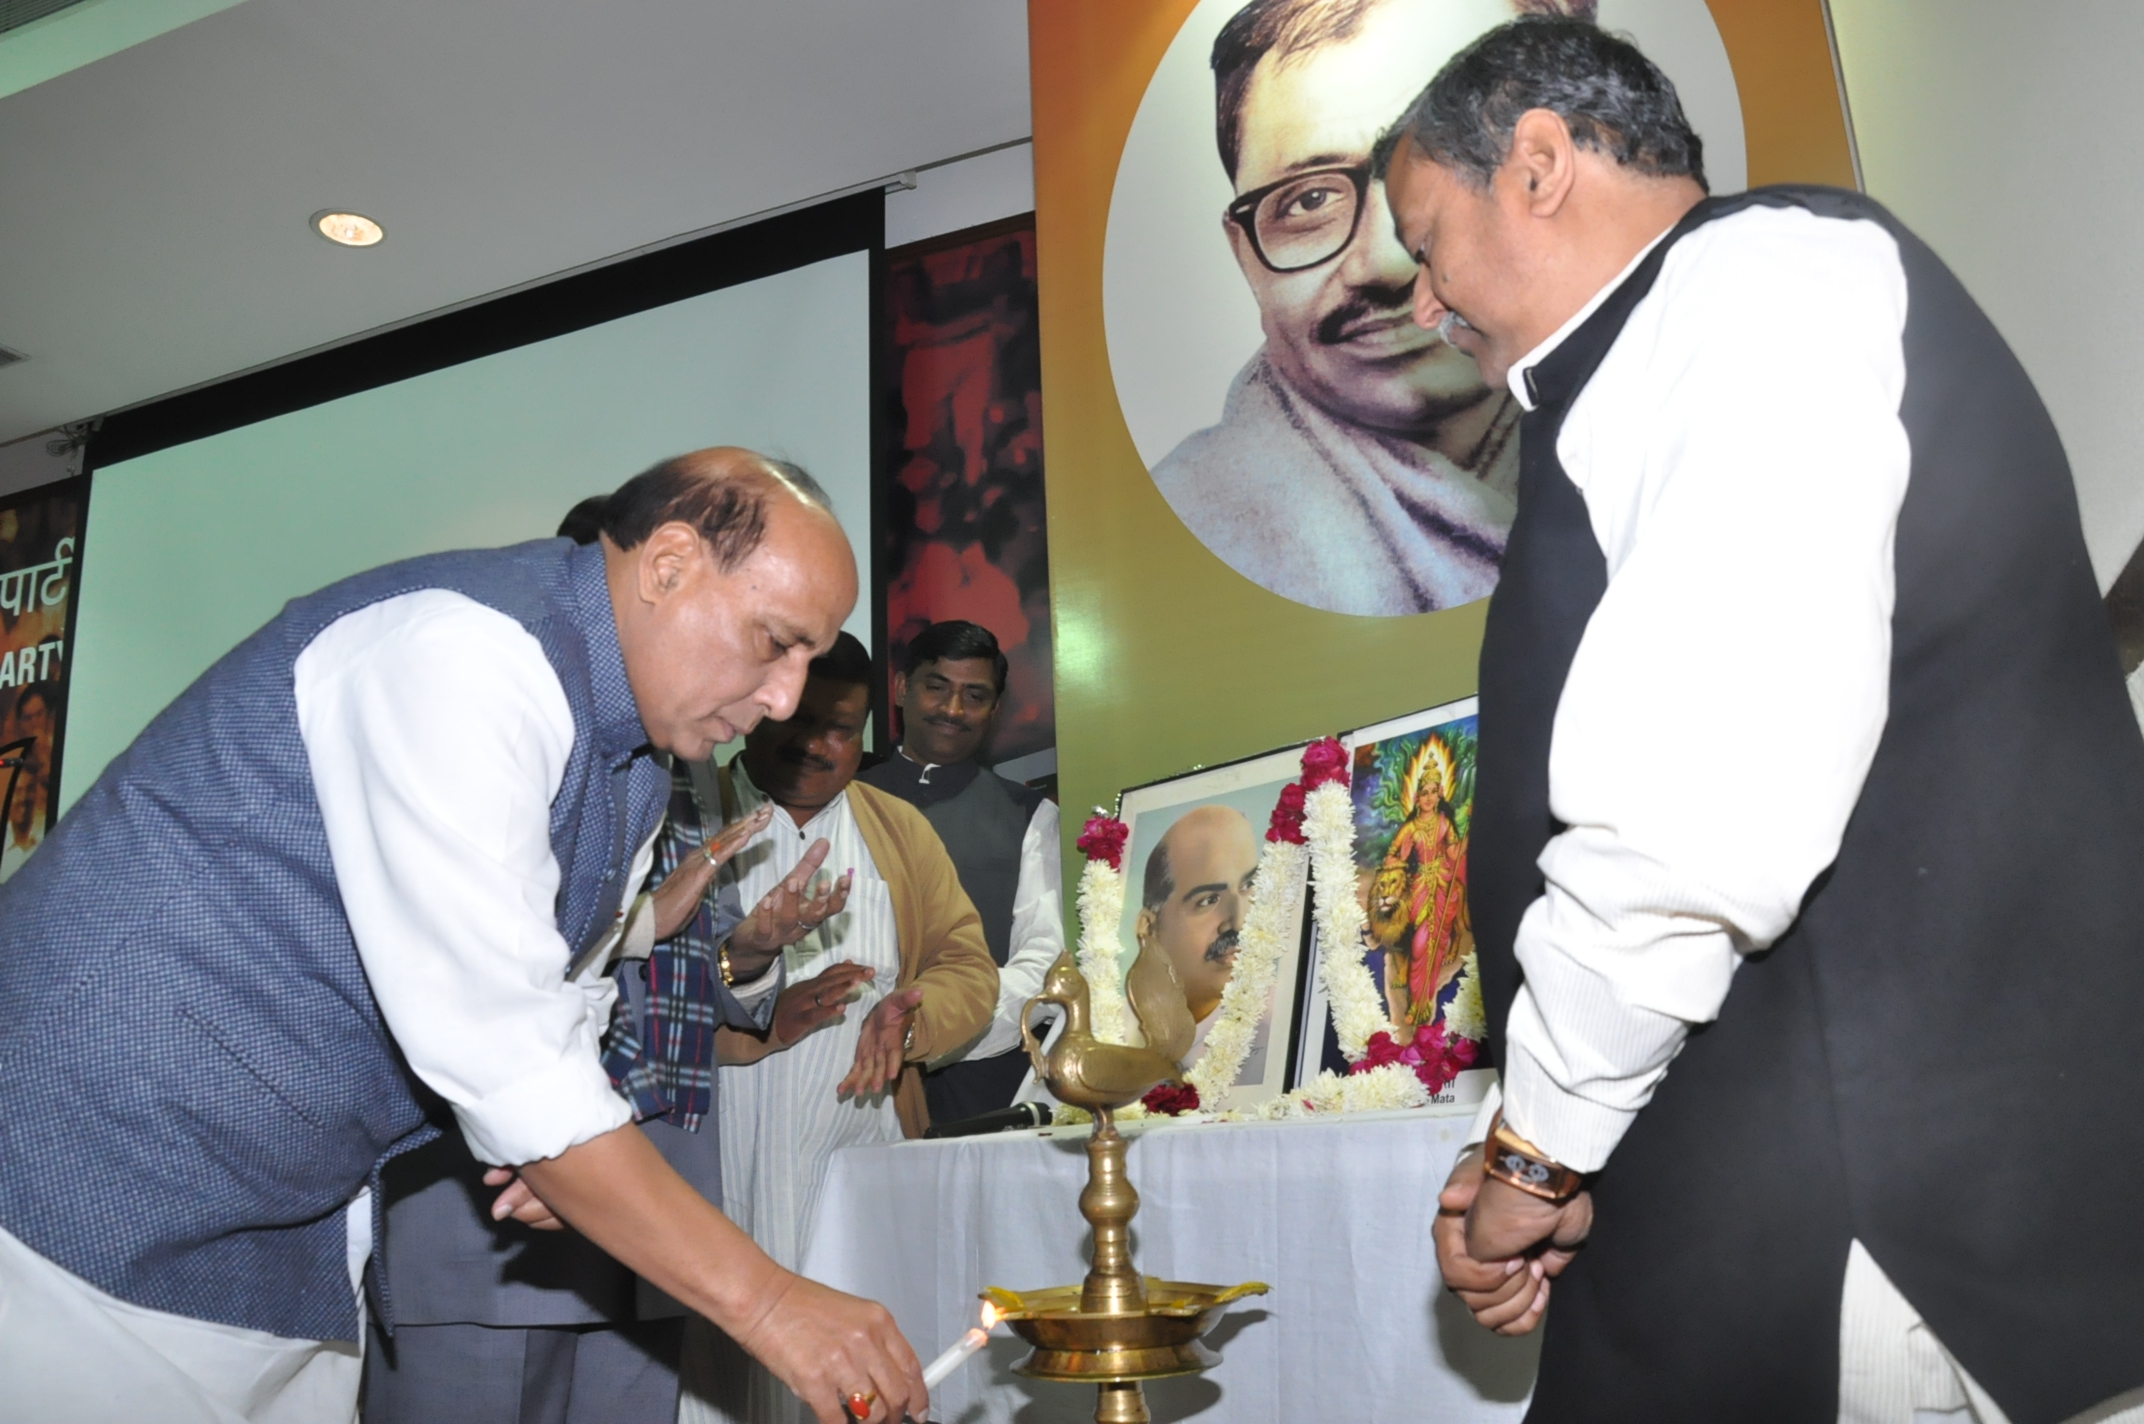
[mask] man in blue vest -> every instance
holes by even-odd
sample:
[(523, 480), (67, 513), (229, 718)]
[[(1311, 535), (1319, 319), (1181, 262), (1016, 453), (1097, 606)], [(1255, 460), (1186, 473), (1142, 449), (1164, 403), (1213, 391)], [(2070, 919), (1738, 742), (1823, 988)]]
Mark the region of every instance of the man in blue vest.
[(2144, 1250), (2130, 1209), (2144, 1165), (2144, 1084), (2134, 1022), (2144, 995), (2144, 765), (2058, 437), (2026, 374), (1957, 280), (1887, 211), (1857, 194), (1797, 186), (1708, 199), (1700, 145), (1667, 78), (1632, 46), (1585, 23), (1543, 18), (1499, 28), (1453, 58), (1395, 126), (1379, 153), (1399, 239), (1417, 261), (1416, 320), (1441, 327), (1524, 407), (1518, 510), (1484, 635), (1470, 896), (1502, 1086), (1500, 1113), (1445, 1187), (1436, 1231), (1445, 1278), (1486, 1326), (1522, 1334), (1550, 1315), (1530, 1420), (1869, 1421), (1957, 1410), (1982, 1423), (2139, 1417), (2144, 1367)]
[[(297, 601), (213, 666), (117, 757), (0, 896), (0, 1368), (10, 1410), (66, 1421), (348, 1419), (355, 1408), (363, 1274), (384, 1326), (393, 1329), (394, 1283), (377, 1253), (380, 1168), (439, 1135), (427, 1114), (442, 1107), (478, 1159), (517, 1175), (504, 1204), (524, 1220), (558, 1219), (738, 1340), (832, 1424), (848, 1401), (873, 1420), (928, 1408), (915, 1358), (884, 1310), (782, 1271), (662, 1160), (598, 1057), (618, 991), (609, 971), (670, 790), (657, 750), (690, 759), (795, 706), (808, 663), (833, 640), (857, 593), (853, 555), (817, 488), (750, 452), (723, 448), (659, 464), (613, 496), (596, 546), (557, 541), (426, 557), (362, 574)], [(726, 967), (739, 984), (765, 973), (771, 956)]]
[[(509, 1185), (512, 1173), (476, 1162), (458, 1132), (450, 1132), (389, 1164), (383, 1175), (385, 1273), (394, 1281), (396, 1328), (391, 1339), (372, 1321), (360, 1411), (365, 1424), (537, 1424), (674, 1424), (679, 1410), (679, 1371), (686, 1335), (682, 1308), (580, 1234), (511, 1211), (528, 1200), (525, 1184), (500, 1199), (483, 1187)], [(840, 1013), (797, 993), (779, 994), (783, 972), (758, 972), (778, 947), (793, 944), (845, 907), (848, 882), (840, 877), (824, 896), (807, 890), (830, 848), (824, 840), (803, 849), (798, 864), (745, 916), (734, 891), (716, 892), (716, 872), (767, 823), (765, 813), (707, 833), (681, 770), (673, 768), (669, 822), (657, 840), (647, 889), (617, 924), (620, 997), (603, 1047), (606, 1072), (659, 1152), (702, 1196), (722, 1204), (712, 1047), (718, 1026), (765, 1033), (782, 1002), (784, 1033), (791, 1038)], [(577, 544), (598, 545), (611, 500), (606, 494), (577, 502), (557, 532)], [(769, 464), (814, 499), (817, 484), (793, 464)]]

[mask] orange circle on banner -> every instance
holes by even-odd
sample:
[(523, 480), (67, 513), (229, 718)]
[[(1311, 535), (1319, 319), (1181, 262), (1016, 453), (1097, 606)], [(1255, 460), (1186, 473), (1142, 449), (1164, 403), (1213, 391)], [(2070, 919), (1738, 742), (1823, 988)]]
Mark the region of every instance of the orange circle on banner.
[[(1117, 401), (1103, 323), (1103, 254), (1119, 158), (1149, 81), (1196, 0), (1031, 0), (1030, 27), (1041, 327), (1061, 784), (1067, 806), (1110, 801), (1121, 788), (1463, 697), (1473, 692), (1483, 603), (1408, 617), (1380, 618), (1323, 612), (1268, 593), (1208, 553), (1173, 514), (1150, 479)], [(1714, 0), (1709, 5), (1740, 94), (1749, 182), (1812, 181), (1851, 185), (1854, 173), (1821, 0)]]

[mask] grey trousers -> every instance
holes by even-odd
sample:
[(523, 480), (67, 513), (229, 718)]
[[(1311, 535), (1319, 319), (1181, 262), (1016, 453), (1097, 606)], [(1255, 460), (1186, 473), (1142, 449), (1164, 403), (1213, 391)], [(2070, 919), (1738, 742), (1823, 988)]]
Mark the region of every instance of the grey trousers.
[(684, 1321), (682, 1317), (630, 1325), (526, 1328), (457, 1324), (401, 1326), (390, 1341), (375, 1326), (367, 1343), (362, 1411), (363, 1424), (675, 1424), (678, 1396), (677, 1372)]

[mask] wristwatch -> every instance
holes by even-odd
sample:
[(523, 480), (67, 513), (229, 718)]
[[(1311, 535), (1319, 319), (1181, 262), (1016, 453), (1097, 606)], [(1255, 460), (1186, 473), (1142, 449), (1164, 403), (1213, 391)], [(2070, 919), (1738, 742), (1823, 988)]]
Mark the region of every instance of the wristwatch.
[(1487, 1175), (1517, 1189), (1552, 1203), (1562, 1203), (1577, 1195), (1585, 1187), (1582, 1174), (1557, 1162), (1504, 1125), (1500, 1109), (1493, 1120), (1484, 1147), (1484, 1167)]

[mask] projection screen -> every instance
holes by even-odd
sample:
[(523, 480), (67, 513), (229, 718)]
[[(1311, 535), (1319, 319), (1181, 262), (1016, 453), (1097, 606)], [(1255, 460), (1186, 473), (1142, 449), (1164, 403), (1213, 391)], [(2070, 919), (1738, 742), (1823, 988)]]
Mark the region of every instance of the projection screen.
[[(869, 252), (856, 251), (411, 377), (101, 467), (92, 476), (60, 795), (68, 806), (168, 701), (290, 598), (374, 565), (443, 549), (498, 545), (552, 535), (566, 509), (666, 456), (714, 444), (741, 444), (800, 463), (829, 489), (858, 557), (862, 588), (870, 590), (871, 342)], [(868, 594), (846, 625), (868, 645), (872, 638)]]

